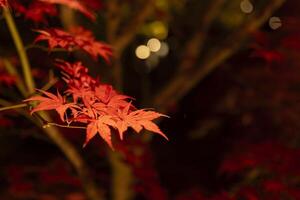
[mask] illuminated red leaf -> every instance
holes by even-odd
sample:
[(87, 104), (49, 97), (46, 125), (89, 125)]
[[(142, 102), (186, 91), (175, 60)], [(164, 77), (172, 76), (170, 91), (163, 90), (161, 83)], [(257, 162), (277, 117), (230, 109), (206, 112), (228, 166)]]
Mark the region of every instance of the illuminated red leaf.
[(118, 120), (116, 125), (119, 132), (119, 134), (122, 141), (123, 137), (123, 133), (130, 127), (132, 128), (138, 133), (144, 128), (149, 131), (157, 133), (164, 137), (164, 138), (168, 140), (164, 133), (160, 130), (158, 126), (152, 122), (152, 120), (165, 115), (152, 111), (142, 110), (130, 111), (130, 105), (132, 104), (128, 104), (122, 111), (119, 111), (119, 116), (121, 120)]
[(109, 62), (109, 60), (112, 55), (112, 51), (110, 46), (102, 42), (96, 41), (94, 37), (91, 32), (81, 27), (77, 28), (73, 28), (71, 33), (69, 33), (59, 29), (53, 28), (46, 30), (37, 30), (37, 32), (41, 34), (35, 39), (35, 42), (43, 41), (47, 41), (50, 49), (51, 50), (56, 47), (63, 48), (69, 51), (75, 50), (76, 48), (81, 49), (90, 55), (95, 59), (99, 56), (105, 59), (106, 62)]
[(86, 134), (86, 138), (85, 142), (83, 146), (86, 146), (89, 141), (98, 133), (106, 142), (111, 148), (113, 148), (111, 140), (111, 132), (110, 127), (114, 127), (116, 126), (115, 121), (113, 121), (111, 116), (105, 115), (107, 116), (102, 116), (96, 120), (95, 120), (88, 124)]
[[(166, 115), (160, 113), (144, 109), (138, 110), (128, 101), (133, 98), (120, 94), (110, 85), (106, 84), (101, 84), (99, 80), (92, 77), (88, 74), (88, 69), (79, 62), (74, 63), (70, 63), (62, 61), (58, 61), (57, 66), (62, 70), (63, 80), (68, 84), (63, 97), (58, 91), (56, 95), (43, 91), (39, 91), (45, 96), (35, 96), (25, 100), (25, 102), (32, 101), (39, 101), (39, 103), (31, 112), (31, 113), (42, 110), (56, 110), (63, 122), (65, 117), (68, 119), (68, 123), (78, 122), (86, 125), (86, 139), (83, 146), (86, 146), (95, 135), (99, 134), (112, 149), (113, 147), (111, 137), (111, 128), (118, 130), (121, 139), (123, 139), (124, 132), (130, 127), (134, 129), (138, 134), (143, 129), (159, 134), (167, 139), (168, 139), (165, 135), (152, 120)], [(67, 109), (71, 112), (66, 113)]]
[(56, 110), (59, 114), (60, 117), (62, 121), (66, 121), (64, 119), (64, 115), (66, 111), (68, 108), (77, 107), (74, 103), (65, 103), (65, 99), (57, 92), (57, 96), (51, 93), (45, 91), (39, 90), (42, 93), (47, 97), (39, 96), (34, 96), (23, 101), (26, 101), (24, 102), (33, 101), (39, 101), (39, 104), (30, 112), (33, 113), (38, 111), (49, 110)]

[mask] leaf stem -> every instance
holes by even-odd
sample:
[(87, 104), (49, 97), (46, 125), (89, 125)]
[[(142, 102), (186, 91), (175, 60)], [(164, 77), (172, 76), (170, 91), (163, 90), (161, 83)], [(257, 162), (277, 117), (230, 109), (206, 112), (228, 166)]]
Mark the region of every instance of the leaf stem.
[(28, 92), (30, 94), (34, 93), (35, 84), (34, 81), (31, 71), (31, 69), (27, 54), (26, 52), (21, 38), (14, 20), (9, 9), (10, 8), (4, 8), (3, 14), (4, 12), (4, 17), (8, 26), (10, 32), (14, 42), (19, 56), (23, 71), (23, 73)]
[(43, 127), (43, 128), (47, 128), (51, 126), (55, 126), (65, 128), (80, 129), (86, 129), (86, 127), (79, 126), (75, 126), (65, 125), (49, 122), (47, 122)]

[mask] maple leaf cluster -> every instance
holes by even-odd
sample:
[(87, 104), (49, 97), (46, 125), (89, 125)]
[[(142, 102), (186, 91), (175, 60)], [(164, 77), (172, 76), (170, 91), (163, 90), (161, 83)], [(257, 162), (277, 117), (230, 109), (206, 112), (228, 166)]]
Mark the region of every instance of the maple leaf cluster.
[(131, 97), (120, 94), (114, 90), (112, 86), (110, 85), (100, 83), (99, 79), (95, 79), (88, 74), (88, 69), (80, 62), (70, 63), (63, 61), (58, 61), (57, 66), (62, 70), (63, 78), (67, 86), (67, 87), (62, 96), (57, 90), (57, 94), (39, 90), (43, 95), (34, 96), (25, 100), (25, 102), (39, 101), (39, 104), (30, 112), (32, 113), (44, 110), (56, 110), (62, 121), (68, 124), (75, 122), (86, 124), (86, 138), (84, 146), (98, 133), (112, 149), (113, 147), (111, 139), (111, 129), (116, 129), (122, 141), (124, 133), (128, 128), (132, 128), (135, 132), (139, 133), (143, 128), (149, 131), (159, 134), (167, 139), (165, 135), (152, 120), (165, 115), (150, 110), (142, 109), (137, 109), (130, 103)]
[(55, 5), (48, 3), (40, 1), (33, 1), (27, 6), (25, 6), (18, 1), (16, 0), (15, 0), (10, 3), (11, 5), (14, 9), (17, 12), (24, 15), (25, 19), (31, 20), (36, 23), (47, 23), (46, 16), (57, 16), (58, 13), (56, 8)]
[(57, 28), (53, 28), (45, 30), (37, 30), (38, 33), (40, 33), (35, 40), (35, 42), (43, 41), (47, 41), (50, 49), (51, 50), (56, 47), (63, 48), (69, 51), (73, 51), (74, 49), (78, 48), (84, 51), (89, 54), (92, 58), (97, 59), (98, 55), (104, 58), (106, 62), (109, 62), (109, 58), (111, 57), (112, 53), (111, 47), (107, 44), (97, 41), (93, 35), (91, 31), (87, 30), (82, 27), (76, 27), (71, 29), (70, 33)]
[[(9, 2), (9, 6), (19, 13), (24, 15), (26, 19), (31, 20), (36, 23), (47, 23), (46, 16), (57, 16), (58, 14), (57, 9), (55, 5), (61, 5), (78, 11), (91, 20), (94, 21), (96, 20), (96, 15), (95, 17), (94, 11), (99, 10), (102, 6), (101, 1), (97, 0), (88, 0), (83, 1), (79, 0), (33, 0), (28, 3), (27, 1), (25, 5), (23, 1), (14, 0)], [(7, 7), (8, 5), (8, 0), (0, 0), (0, 8)]]

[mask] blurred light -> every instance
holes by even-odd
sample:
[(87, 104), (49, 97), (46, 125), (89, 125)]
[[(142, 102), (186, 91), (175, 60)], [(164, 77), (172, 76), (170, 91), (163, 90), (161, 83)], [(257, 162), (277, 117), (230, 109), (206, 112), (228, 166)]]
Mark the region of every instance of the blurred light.
[(161, 21), (154, 21), (156, 22), (152, 22), (149, 26), (153, 36), (157, 38), (163, 40), (161, 39), (165, 39), (168, 35), (168, 31), (166, 25)]
[(156, 54), (161, 57), (164, 57), (168, 55), (169, 51), (169, 46), (166, 42), (162, 42), (161, 45), (160, 49), (159, 50)]
[(161, 47), (161, 43), (158, 39), (154, 38), (152, 38), (148, 40), (147, 45), (150, 50), (150, 51), (155, 52), (159, 51)]
[(137, 47), (135, 51), (136, 56), (140, 59), (147, 59), (150, 55), (150, 49), (145, 45), (141, 45)]
[(281, 27), (282, 26), (282, 22), (280, 18), (278, 17), (271, 17), (269, 20), (269, 25), (271, 29), (275, 30)]
[(243, 12), (247, 14), (249, 14), (253, 12), (254, 8), (253, 4), (248, 0), (243, 0), (242, 2), (241, 0), (240, 7), (242, 11)]

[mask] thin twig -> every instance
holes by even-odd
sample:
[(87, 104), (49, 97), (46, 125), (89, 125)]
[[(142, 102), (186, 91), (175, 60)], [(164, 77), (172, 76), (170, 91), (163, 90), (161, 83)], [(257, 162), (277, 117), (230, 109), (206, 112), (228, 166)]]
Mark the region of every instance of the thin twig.
[(27, 54), (26, 52), (21, 38), (16, 25), (9, 9), (10, 8), (4, 8), (3, 13), (10, 32), (16, 47), (18, 54), (20, 58), (21, 64), (23, 70), (24, 78), (27, 88), (29, 94), (34, 92), (35, 85), (33, 77), (31, 71), (31, 69)]
[(40, 89), (46, 91), (51, 88), (51, 87), (57, 83), (58, 79), (56, 78), (52, 78), (48, 81), (50, 82), (48, 82)]
[(55, 126), (64, 128), (79, 129), (86, 129), (86, 127), (78, 126), (65, 125), (49, 122), (47, 122), (44, 126), (43, 124), (43, 128), (49, 128), (51, 126)]
[(1, 106), (0, 111), (2, 111), (9, 110), (23, 108), (29, 106), (25, 103), (20, 104), (14, 105), (2, 107)]

